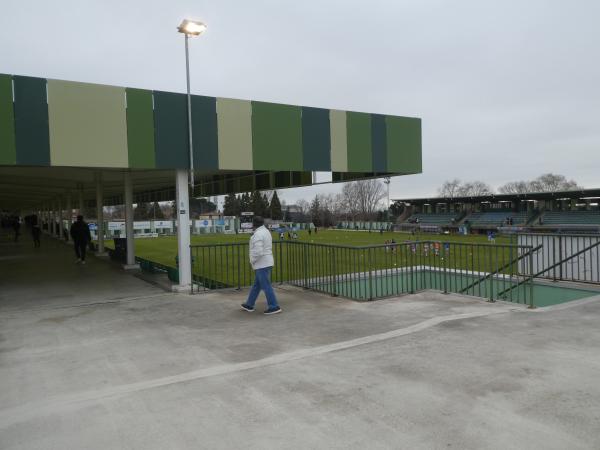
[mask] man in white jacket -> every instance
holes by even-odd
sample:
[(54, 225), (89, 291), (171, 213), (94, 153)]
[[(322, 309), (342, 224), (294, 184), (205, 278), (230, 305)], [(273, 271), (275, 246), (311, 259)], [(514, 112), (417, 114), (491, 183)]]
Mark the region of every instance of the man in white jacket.
[(279, 306), (270, 281), (271, 272), (274, 264), (272, 249), (272, 236), (268, 229), (264, 226), (264, 219), (258, 215), (253, 218), (253, 225), (255, 230), (250, 240), (249, 247), (249, 256), (250, 262), (255, 273), (255, 281), (249, 293), (248, 298), (245, 303), (241, 305), (243, 310), (253, 313), (256, 300), (261, 290), (265, 292), (268, 306), (264, 313), (268, 315), (280, 313), (282, 310)]

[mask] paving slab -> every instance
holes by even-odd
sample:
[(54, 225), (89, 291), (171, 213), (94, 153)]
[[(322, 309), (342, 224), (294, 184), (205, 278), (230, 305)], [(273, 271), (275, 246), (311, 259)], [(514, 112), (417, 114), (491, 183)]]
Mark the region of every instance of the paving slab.
[[(326, 296), (287, 286), (275, 288), (284, 312), (271, 317), (260, 314), (263, 298), (253, 314), (239, 309), (248, 291), (226, 291), (197, 295), (169, 294), (99, 260), (84, 269), (104, 274), (87, 279), (97, 290), (82, 290), (73, 298), (67, 285), (81, 273), (78, 268), (52, 269), (59, 280), (40, 278), (38, 292), (53, 292), (51, 299), (38, 293), (38, 302), (32, 288), (9, 280), (12, 295), (22, 295), (26, 302), (16, 302), (2, 292), (0, 307), (0, 449), (231, 449), (370, 448), (451, 449), (600, 449), (600, 331), (600, 299), (591, 299), (554, 309), (531, 311), (519, 305), (426, 291), (419, 294), (364, 303)], [(65, 248), (57, 247), (54, 260)], [(21, 276), (13, 266), (14, 280)]]

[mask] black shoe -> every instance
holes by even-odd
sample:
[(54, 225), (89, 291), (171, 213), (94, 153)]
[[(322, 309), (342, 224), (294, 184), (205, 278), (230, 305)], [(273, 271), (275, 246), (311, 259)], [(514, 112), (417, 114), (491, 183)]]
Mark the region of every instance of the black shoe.
[(282, 310), (279, 306), (275, 306), (277, 307), (269, 308), (263, 312), (266, 315), (276, 314), (282, 312)]
[(242, 304), (241, 306), (244, 311), (250, 312), (254, 312), (254, 307), (248, 306), (250, 305)]

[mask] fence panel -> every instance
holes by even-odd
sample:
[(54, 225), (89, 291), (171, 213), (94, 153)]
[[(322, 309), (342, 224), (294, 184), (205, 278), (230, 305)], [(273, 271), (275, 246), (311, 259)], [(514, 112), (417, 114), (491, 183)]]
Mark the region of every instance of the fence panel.
[[(430, 289), (477, 296), (495, 300), (499, 299), (532, 304), (533, 300), (532, 287), (532, 246), (424, 241), (389, 242), (384, 244), (357, 247), (290, 241), (274, 241), (273, 245), (274, 263), (272, 278), (273, 283), (286, 283), (318, 292), (360, 300), (372, 300)], [(248, 257), (248, 245), (244, 243), (210, 244), (192, 246), (193, 280), (198, 290), (207, 290), (227, 288), (240, 288), (251, 285), (253, 281), (253, 273)]]

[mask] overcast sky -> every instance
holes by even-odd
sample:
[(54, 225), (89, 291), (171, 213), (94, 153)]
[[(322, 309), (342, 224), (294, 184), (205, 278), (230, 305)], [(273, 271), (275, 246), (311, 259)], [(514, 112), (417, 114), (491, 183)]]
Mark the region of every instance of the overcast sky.
[[(544, 172), (561, 173), (586, 187), (600, 187), (600, 0), (454, 0), (362, 0), (220, 0), (216, 1), (188, 0), (2, 0), (0, 23), (0, 72), (71, 80), (184, 92), (185, 84), (183, 38), (175, 29), (183, 17), (205, 20), (209, 31), (191, 42), (192, 92), (200, 94), (421, 117), (423, 121), (423, 174), (392, 179), (391, 198), (431, 196), (445, 179), (457, 177), (466, 180), (481, 179), (496, 187), (508, 181), (533, 178)], [(340, 187), (324, 186), (279, 192), (288, 203), (313, 196), (317, 192), (336, 192)]]

